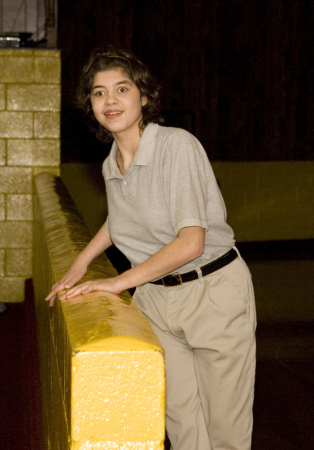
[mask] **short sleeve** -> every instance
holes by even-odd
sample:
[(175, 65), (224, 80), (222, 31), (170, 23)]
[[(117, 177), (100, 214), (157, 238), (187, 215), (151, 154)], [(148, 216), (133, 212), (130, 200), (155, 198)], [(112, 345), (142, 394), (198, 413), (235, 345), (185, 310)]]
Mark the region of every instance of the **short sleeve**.
[(167, 139), (165, 156), (163, 162), (163, 190), (170, 217), (171, 224), (176, 234), (184, 227), (193, 226), (198, 226), (203, 228), (207, 231), (211, 224), (211, 213), (217, 212), (217, 206), (224, 215), (224, 204), (213, 172), (205, 151), (197, 139), (189, 133), (184, 130), (176, 129)]
[(105, 223), (105, 227), (108, 233), (110, 234), (109, 225), (109, 216), (107, 216)]

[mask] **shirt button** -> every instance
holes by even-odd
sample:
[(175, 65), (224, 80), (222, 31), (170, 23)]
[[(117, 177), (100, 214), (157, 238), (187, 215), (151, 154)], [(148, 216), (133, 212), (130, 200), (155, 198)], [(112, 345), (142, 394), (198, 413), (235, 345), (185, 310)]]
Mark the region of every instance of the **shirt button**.
[(127, 183), (126, 179), (124, 182), (124, 185), (128, 184)]

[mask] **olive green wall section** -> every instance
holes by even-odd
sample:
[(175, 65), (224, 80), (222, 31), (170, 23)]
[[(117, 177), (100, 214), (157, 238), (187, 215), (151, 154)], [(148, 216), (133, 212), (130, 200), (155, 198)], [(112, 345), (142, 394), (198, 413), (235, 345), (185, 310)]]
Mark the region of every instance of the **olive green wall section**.
[(214, 171), (226, 203), (229, 223), (234, 228), (237, 241), (255, 241), (278, 240), (309, 239), (314, 238), (314, 161), (290, 161), (288, 162), (259, 162), (237, 163), (221, 162), (213, 163)]
[(60, 52), (56, 50), (0, 49), (0, 293), (0, 302), (20, 302), (24, 300), (24, 280), (32, 276), (33, 187), (32, 182), (33, 176), (42, 171), (48, 171), (58, 175), (60, 168), (60, 83), (61, 77)]
[(100, 163), (81, 164), (75, 163), (70, 163), (66, 164), (61, 164), (61, 177), (69, 192), (76, 204), (91, 232), (95, 234), (103, 224), (107, 216), (108, 211), (107, 206), (107, 201), (104, 182), (102, 174), (102, 164)]
[[(228, 221), (234, 228), (237, 241), (262, 241), (292, 239), (314, 239), (314, 215), (313, 211), (314, 187), (313, 177), (314, 169), (314, 162), (310, 162), (213, 163), (213, 167), (227, 205)], [(314, 268), (314, 260), (291, 260), (259, 261), (257, 254), (256, 260), (248, 263), (253, 279), (255, 289), (258, 321), (296, 321), (313, 320), (314, 316), (313, 290), (311, 286), (311, 281)], [(92, 232), (96, 232), (103, 222), (107, 214), (104, 184), (101, 174), (101, 164), (86, 165), (82, 164), (62, 164), (61, 175), (72, 195)]]
[[(314, 161), (292, 161), (290, 162), (254, 162), (244, 163), (218, 162), (212, 163), (213, 168), (224, 198), (227, 209), (228, 223), (233, 227), (237, 242), (279, 240), (310, 239), (314, 237)], [(107, 214), (104, 184), (101, 173), (101, 164), (61, 164), (61, 176), (84, 217), (88, 225), (93, 232), (102, 224)]]

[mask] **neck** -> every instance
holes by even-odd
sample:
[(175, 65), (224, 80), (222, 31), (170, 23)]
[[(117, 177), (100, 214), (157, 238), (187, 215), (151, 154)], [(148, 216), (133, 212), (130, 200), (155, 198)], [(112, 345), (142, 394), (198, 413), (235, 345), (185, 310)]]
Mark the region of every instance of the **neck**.
[(129, 167), (134, 157), (138, 147), (140, 139), (139, 132), (136, 136), (114, 136), (115, 141), (118, 148), (117, 157), (116, 155), (118, 167), (123, 175)]

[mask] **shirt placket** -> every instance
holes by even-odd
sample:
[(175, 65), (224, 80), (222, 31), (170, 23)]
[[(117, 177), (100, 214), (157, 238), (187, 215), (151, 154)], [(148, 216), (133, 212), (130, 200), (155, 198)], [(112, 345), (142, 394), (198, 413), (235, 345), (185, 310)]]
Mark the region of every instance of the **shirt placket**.
[(123, 195), (125, 200), (131, 199), (133, 196), (133, 194), (131, 192), (131, 182), (130, 184), (131, 179), (130, 174), (131, 176), (131, 172), (129, 172), (122, 178), (121, 183), (121, 187)]

